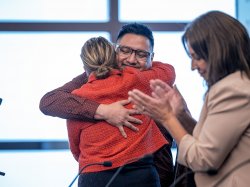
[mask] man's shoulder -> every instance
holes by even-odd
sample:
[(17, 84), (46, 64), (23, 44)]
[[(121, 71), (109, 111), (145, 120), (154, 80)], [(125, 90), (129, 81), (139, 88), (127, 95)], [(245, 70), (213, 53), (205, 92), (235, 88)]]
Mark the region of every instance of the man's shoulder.
[(171, 64), (162, 62), (160, 61), (153, 61), (152, 63), (152, 67), (154, 67), (159, 66), (172, 68), (174, 71), (174, 68)]

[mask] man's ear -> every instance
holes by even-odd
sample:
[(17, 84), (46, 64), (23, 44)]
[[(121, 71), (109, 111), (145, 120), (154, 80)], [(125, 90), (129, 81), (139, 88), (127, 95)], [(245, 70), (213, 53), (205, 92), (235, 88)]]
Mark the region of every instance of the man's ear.
[(154, 53), (152, 53), (151, 57), (151, 61), (153, 61), (154, 55)]
[(154, 54), (153, 52), (149, 60), (147, 60), (147, 68), (151, 68), (153, 64), (152, 65), (153, 62)]

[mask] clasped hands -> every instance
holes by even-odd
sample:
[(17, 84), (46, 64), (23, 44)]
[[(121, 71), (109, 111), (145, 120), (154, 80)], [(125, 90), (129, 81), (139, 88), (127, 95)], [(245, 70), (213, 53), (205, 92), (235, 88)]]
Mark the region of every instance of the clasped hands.
[(133, 90), (129, 92), (129, 100), (133, 102), (134, 104), (134, 108), (141, 112), (141, 113), (145, 114), (162, 123), (166, 122), (172, 118), (172, 117), (176, 117), (184, 112), (188, 111), (186, 103), (176, 86), (173, 86), (173, 88), (164, 82), (158, 79), (154, 80), (150, 80), (150, 86), (152, 90), (152, 95), (150, 96), (136, 89)]

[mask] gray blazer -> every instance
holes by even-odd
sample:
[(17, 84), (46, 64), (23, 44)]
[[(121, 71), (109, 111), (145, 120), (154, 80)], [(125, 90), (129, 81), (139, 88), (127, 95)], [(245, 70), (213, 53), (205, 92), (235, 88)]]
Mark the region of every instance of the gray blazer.
[[(210, 187), (214, 186), (225, 187), (250, 187), (250, 81), (244, 73), (242, 77), (239, 71), (229, 75), (213, 85), (207, 95), (200, 115), (200, 118), (193, 132), (193, 136), (189, 135), (185, 135), (181, 140), (179, 148), (178, 162), (189, 167), (194, 171), (198, 171), (195, 174), (195, 182), (198, 187)], [(210, 176), (205, 172), (210, 169), (214, 169), (219, 172), (215, 175)]]

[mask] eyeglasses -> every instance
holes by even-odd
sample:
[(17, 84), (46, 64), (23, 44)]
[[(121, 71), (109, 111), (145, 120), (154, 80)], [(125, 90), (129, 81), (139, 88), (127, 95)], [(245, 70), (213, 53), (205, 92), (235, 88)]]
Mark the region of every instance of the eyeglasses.
[(126, 46), (121, 46), (123, 45), (116, 44), (116, 52), (124, 56), (125, 56), (129, 57), (134, 52), (137, 59), (140, 60), (145, 60), (149, 58), (150, 58), (150, 56), (154, 53), (147, 52), (149, 51), (141, 50), (136, 50)]

